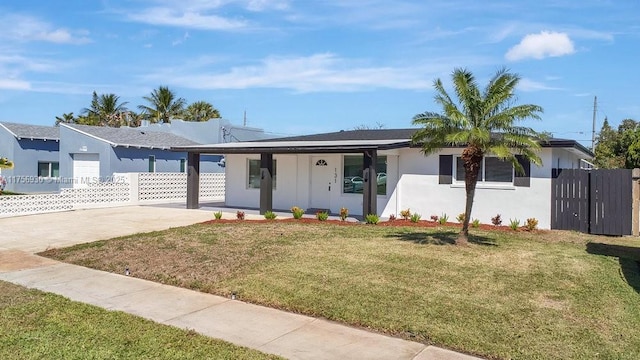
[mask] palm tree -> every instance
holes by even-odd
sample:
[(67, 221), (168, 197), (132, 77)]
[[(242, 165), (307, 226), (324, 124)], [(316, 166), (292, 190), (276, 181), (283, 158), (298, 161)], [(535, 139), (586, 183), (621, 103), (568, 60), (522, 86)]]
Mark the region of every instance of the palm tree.
[(143, 97), (149, 104), (149, 106), (141, 105), (137, 107), (146, 114), (147, 119), (154, 123), (159, 122), (166, 123), (170, 123), (172, 117), (177, 117), (181, 115), (186, 102), (183, 98), (176, 98), (176, 95), (168, 87), (160, 86), (159, 88), (153, 90), (150, 96)]
[(56, 118), (55, 126), (57, 126), (61, 123), (75, 123), (76, 119), (73, 114), (73, 112), (69, 112), (71, 113), (63, 113), (63, 115), (62, 116), (58, 116), (54, 117)]
[(203, 101), (197, 101), (187, 106), (183, 114), (185, 121), (193, 121), (200, 122), (207, 121), (213, 118), (221, 118), (219, 111), (215, 108), (209, 102)]
[(109, 94), (101, 94), (99, 97), (95, 91), (92, 93), (92, 99), (90, 108), (85, 108), (81, 111), (87, 118), (91, 119), (101, 126), (107, 126), (118, 127), (122, 125), (123, 113), (127, 111), (126, 106), (127, 102), (119, 103), (119, 96), (111, 93)]
[(435, 102), (442, 107), (442, 113), (428, 112), (415, 115), (412, 124), (423, 126), (413, 135), (412, 142), (422, 145), (421, 151), (426, 155), (434, 153), (446, 146), (464, 146), (461, 158), (464, 164), (466, 197), (465, 214), (462, 229), (455, 243), (464, 246), (468, 241), (468, 232), (476, 186), (483, 159), (486, 154), (493, 154), (502, 160), (511, 162), (518, 173), (523, 173), (523, 168), (517, 160), (515, 154), (521, 155), (536, 165), (541, 165), (541, 159), (537, 154), (542, 136), (531, 128), (516, 125), (517, 122), (528, 119), (539, 119), (543, 109), (539, 106), (530, 104), (522, 105), (515, 105), (515, 89), (520, 80), (518, 75), (510, 73), (505, 69), (499, 70), (490, 80), (484, 91), (480, 90), (472, 73), (465, 69), (456, 69), (451, 73), (458, 104), (449, 96), (439, 78), (433, 82), (436, 91)]

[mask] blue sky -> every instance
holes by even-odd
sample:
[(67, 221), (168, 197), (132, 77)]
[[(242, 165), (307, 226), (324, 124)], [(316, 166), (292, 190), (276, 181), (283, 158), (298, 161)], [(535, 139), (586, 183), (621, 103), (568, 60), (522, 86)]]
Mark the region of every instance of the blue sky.
[(636, 0), (480, 1), (303, 0), (94, 0), (10, 0), (0, 3), (0, 120), (50, 126), (59, 114), (79, 111), (89, 105), (92, 91), (117, 94), (134, 110), (153, 89), (165, 84), (189, 102), (204, 100), (211, 102), (230, 121), (241, 124), (246, 109), (248, 124), (279, 134), (302, 134), (349, 129), (362, 125), (402, 128), (411, 126), (411, 118), (420, 111), (439, 111), (433, 101), (432, 81), (440, 77), (448, 86), (452, 69), (466, 66), (483, 85), (496, 70), (504, 66), (523, 77), (518, 92), (518, 102), (540, 104), (545, 110), (543, 121), (530, 123), (535, 129), (553, 132), (556, 137), (590, 140), (594, 96), (598, 96), (597, 130), (606, 115), (614, 126), (627, 117), (640, 120), (640, 69), (640, 3)]

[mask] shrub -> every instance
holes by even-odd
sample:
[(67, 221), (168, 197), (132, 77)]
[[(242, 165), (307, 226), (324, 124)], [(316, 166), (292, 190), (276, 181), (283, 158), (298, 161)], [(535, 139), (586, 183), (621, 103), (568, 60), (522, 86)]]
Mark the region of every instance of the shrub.
[(340, 210), (340, 219), (343, 221), (345, 221), (349, 214), (349, 212), (347, 208), (343, 207)]
[(214, 217), (216, 220), (220, 220), (221, 219), (223, 214), (222, 213), (221, 211), (214, 212)]
[(437, 215), (431, 215), (430, 218), (433, 222), (438, 222), (439, 218)]
[(421, 216), (421, 215), (417, 213), (413, 213), (415, 214), (412, 214), (411, 218), (411, 222), (416, 223), (420, 220)]
[(368, 224), (377, 224), (379, 221), (379, 216), (376, 214), (367, 214), (365, 217), (365, 222)]
[(510, 222), (509, 226), (512, 230), (516, 231), (519, 227), (520, 225), (520, 221), (517, 219), (510, 219)]
[(443, 213), (438, 220), (439, 224), (443, 225), (447, 223), (449, 217), (448, 216), (446, 213)]
[(264, 215), (265, 219), (270, 220), (274, 220), (277, 216), (273, 211), (266, 211)]
[(491, 218), (491, 220), (492, 224), (496, 226), (500, 226), (502, 223), (501, 215), (499, 214), (495, 215), (497, 216)]
[(409, 220), (411, 216), (411, 214), (410, 209), (404, 209), (406, 210), (401, 210), (400, 214), (401, 216), (404, 220)]
[(239, 220), (243, 220), (245, 219), (245, 215), (244, 211), (237, 211), (236, 216), (238, 221)]
[(478, 228), (480, 226), (480, 222), (479, 219), (474, 219), (472, 222), (472, 227), (474, 228)]
[(390, 214), (389, 219), (389, 221), (395, 221), (396, 219), (396, 215), (394, 214)]
[(318, 211), (316, 214), (316, 218), (320, 221), (325, 221), (327, 220), (329, 215), (328, 212), (324, 211)]
[(529, 231), (533, 231), (537, 229), (538, 221), (536, 218), (528, 218), (525, 225), (527, 230)]
[(460, 213), (456, 218), (459, 223), (462, 223), (463, 222), (466, 215), (466, 213)]
[(295, 206), (290, 209), (291, 213), (292, 212), (294, 219), (301, 219), (305, 212), (305, 210), (300, 208), (296, 206)]

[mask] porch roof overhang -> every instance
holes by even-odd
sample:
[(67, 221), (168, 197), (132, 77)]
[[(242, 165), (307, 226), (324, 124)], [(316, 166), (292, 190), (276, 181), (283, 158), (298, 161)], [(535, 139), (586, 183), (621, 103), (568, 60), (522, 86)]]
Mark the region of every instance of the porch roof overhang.
[(387, 150), (410, 147), (410, 140), (404, 139), (388, 139), (386, 140), (347, 140), (325, 141), (261, 141), (226, 143), (218, 144), (172, 147), (171, 150), (175, 151), (206, 154), (258, 154), (262, 153), (281, 154), (324, 153), (360, 153), (364, 151), (375, 150)]

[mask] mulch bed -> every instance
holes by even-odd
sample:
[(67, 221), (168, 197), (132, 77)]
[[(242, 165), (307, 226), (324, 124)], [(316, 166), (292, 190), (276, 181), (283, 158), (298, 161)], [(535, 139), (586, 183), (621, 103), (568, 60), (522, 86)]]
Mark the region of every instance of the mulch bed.
[[(209, 220), (202, 223), (205, 224), (226, 224), (242, 222), (249, 223), (263, 223), (273, 221), (294, 223), (316, 224), (325, 223), (346, 226), (354, 226), (365, 225), (360, 222), (333, 220), (320, 221), (313, 218), (303, 218), (299, 219), (289, 218), (284, 219), (268, 220), (267, 219), (251, 220), (217, 219)], [(406, 226), (415, 227), (433, 228), (442, 227), (450, 227), (461, 228), (461, 224), (457, 223), (449, 222), (443, 225), (437, 222), (424, 220), (413, 222), (409, 220), (399, 219), (391, 221), (384, 221), (380, 222), (375, 226), (408, 227)], [(514, 232), (509, 226), (496, 226), (488, 224), (481, 224), (475, 228), (470, 226), (470, 229), (476, 229), (488, 231), (493, 231)], [(527, 231), (523, 226), (517, 230), (520, 231)], [(535, 232), (539, 232), (543, 230), (535, 230)]]

